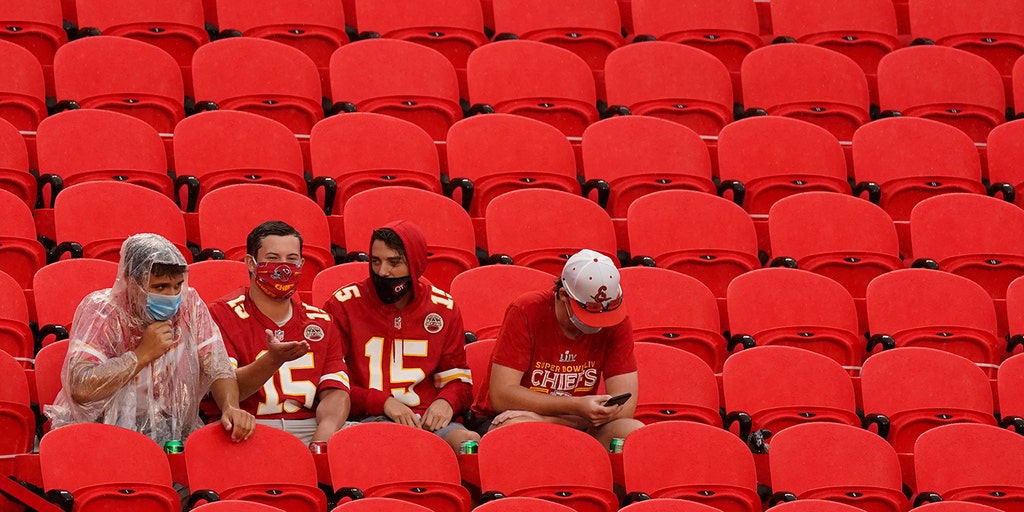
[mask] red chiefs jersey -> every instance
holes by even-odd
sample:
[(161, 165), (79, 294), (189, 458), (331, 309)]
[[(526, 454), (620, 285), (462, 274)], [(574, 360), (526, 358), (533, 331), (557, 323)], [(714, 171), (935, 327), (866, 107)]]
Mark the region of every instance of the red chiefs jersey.
[(247, 288), (236, 296), (223, 298), (210, 305), (210, 312), (221, 331), (228, 354), (236, 367), (246, 366), (267, 352), (266, 329), (283, 332), (283, 341), (307, 341), (311, 349), (305, 355), (283, 364), (275, 375), (257, 392), (240, 402), (240, 407), (261, 419), (301, 419), (315, 417), (316, 393), (324, 389), (342, 389), (348, 391), (349, 379), (344, 360), (344, 346), (330, 316), (322, 310), (301, 302), (297, 294), (292, 296), (292, 316), (283, 326), (279, 326), (262, 313), (251, 300)]
[[(605, 328), (594, 334), (581, 334), (575, 339), (567, 337), (559, 324), (554, 308), (557, 307), (553, 290), (528, 292), (515, 299), (507, 310), (492, 354), (492, 363), (524, 372), (520, 385), (534, 391), (556, 395), (583, 396), (595, 394), (601, 377), (607, 378), (637, 371), (633, 347), (632, 325), (628, 317), (617, 325)], [(477, 414), (494, 416), (489, 400), (489, 382), (484, 382)]]
[(472, 381), (465, 354), (464, 330), (461, 312), (449, 294), (421, 280), (417, 284), (412, 301), (401, 310), (381, 302), (368, 279), (342, 287), (327, 302), (323, 308), (332, 316), (347, 345), (346, 358), (351, 378), (352, 416), (381, 415), (386, 398), (393, 396), (421, 415), (435, 399), (442, 398), (450, 403), (454, 412), (453, 419), (458, 418), (472, 402)]

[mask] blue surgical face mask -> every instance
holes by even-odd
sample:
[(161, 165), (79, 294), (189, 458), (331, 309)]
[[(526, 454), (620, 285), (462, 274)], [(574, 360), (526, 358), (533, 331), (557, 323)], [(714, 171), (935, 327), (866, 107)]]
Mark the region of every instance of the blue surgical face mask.
[(174, 295), (165, 295), (153, 293), (148, 293), (146, 307), (147, 312), (155, 321), (164, 321), (169, 319), (178, 311), (181, 300), (181, 293)]

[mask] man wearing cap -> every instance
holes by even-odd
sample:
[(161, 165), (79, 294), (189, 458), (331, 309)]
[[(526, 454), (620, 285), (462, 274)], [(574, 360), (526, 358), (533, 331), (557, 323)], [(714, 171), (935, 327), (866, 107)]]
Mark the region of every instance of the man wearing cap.
[[(562, 424), (587, 431), (607, 446), (613, 438), (622, 438), (643, 424), (632, 418), (637, 398), (637, 367), (633, 352), (632, 328), (624, 306), (618, 271), (609, 258), (595, 251), (584, 250), (570, 257), (552, 290), (530, 292), (515, 299), (506, 312), (493, 354), (488, 394), (481, 402), (492, 411), (479, 411), (483, 416), (495, 414), (490, 429), (521, 421), (544, 421)], [(630, 392), (633, 396), (622, 405), (605, 406), (610, 397)], [(597, 387), (603, 374), (607, 394), (597, 394)]]

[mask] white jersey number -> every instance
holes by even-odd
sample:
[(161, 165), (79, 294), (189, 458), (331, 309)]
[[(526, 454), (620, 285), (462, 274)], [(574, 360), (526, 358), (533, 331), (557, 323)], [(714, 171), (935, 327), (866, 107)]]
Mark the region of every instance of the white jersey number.
[[(389, 369), (391, 393), (394, 397), (407, 406), (414, 407), (420, 405), (420, 397), (411, 389), (425, 378), (425, 372), (420, 368), (404, 368), (403, 363), (403, 357), (427, 357), (427, 340), (411, 340), (395, 339), (392, 352), (390, 356)], [(373, 389), (384, 390), (384, 373), (383, 369), (384, 359), (383, 349), (384, 345), (384, 337), (373, 337), (365, 345), (364, 355), (369, 359), (369, 387)], [(405, 386), (396, 386), (396, 384), (408, 384)]]
[[(296, 359), (284, 363), (278, 371), (275, 378), (268, 379), (262, 388), (265, 395), (265, 402), (260, 402), (257, 409), (256, 416), (298, 412), (303, 408), (312, 409), (317, 391), (316, 384), (308, 380), (292, 380), (292, 370), (310, 369), (314, 368), (313, 353), (307, 353)], [(257, 359), (262, 356), (268, 351), (264, 350), (257, 355)], [(280, 380), (280, 391), (275, 384), (275, 380)], [(282, 402), (282, 394), (286, 396)]]

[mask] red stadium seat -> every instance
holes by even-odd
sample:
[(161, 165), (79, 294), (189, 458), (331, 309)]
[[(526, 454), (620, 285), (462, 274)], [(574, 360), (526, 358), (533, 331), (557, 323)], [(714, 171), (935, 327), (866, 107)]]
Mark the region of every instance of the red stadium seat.
[(824, 499), (854, 506), (862, 510), (874, 512), (904, 512), (909, 510), (909, 503), (902, 491), (901, 471), (897, 454), (882, 438), (868, 431), (847, 425), (824, 423), (809, 423), (791, 427), (772, 437), (769, 461), (772, 485), (776, 498), (786, 494), (785, 500)]
[(1003, 84), (998, 71), (985, 59), (967, 51), (948, 47), (923, 45), (905, 48), (892, 52), (881, 59), (878, 69), (879, 106), (882, 111), (896, 111), (905, 116), (933, 119), (958, 128), (976, 142), (984, 142), (990, 130), (1005, 121), (1006, 102)]
[(396, 39), (372, 39), (347, 45), (334, 52), (330, 60), (331, 89), (330, 94), (337, 112), (376, 112), (407, 120), (422, 128), (435, 140), (444, 140), (450, 126), (463, 117), (456, 71), (451, 62), (441, 53), (423, 45)]
[(32, 276), (47, 263), (47, 250), (38, 240), (32, 212), (22, 199), (4, 190), (0, 190), (0, 218), (4, 219), (0, 232), (0, 268), (11, 277), (24, 289), (32, 289)]
[(5, 433), (0, 440), (0, 455), (7, 456), (32, 452), (35, 433), (35, 416), (30, 408), (29, 383), (21, 363), (5, 351), (0, 350), (0, 405), (0, 428)]
[(588, 125), (598, 120), (596, 88), (591, 71), (584, 60), (566, 49), (534, 41), (514, 40), (487, 44), (472, 53), (467, 62), (467, 80), (471, 112), (477, 110), (519, 115), (544, 121), (558, 128), (566, 136), (579, 137)]
[(249, 277), (248, 268), (244, 262), (235, 260), (208, 260), (191, 263), (188, 267), (188, 285), (199, 293), (205, 303), (210, 303), (240, 288), (249, 284)]
[(303, 171), (303, 163), (300, 145), (288, 127), (272, 119), (244, 111), (224, 110), (193, 115), (179, 123), (174, 130), (174, 157), (176, 172), (176, 195), (180, 195), (182, 185), (186, 185), (185, 198), (181, 203), (184, 211), (195, 212), (198, 204), (209, 192), (228, 185), (246, 183), (271, 185), (305, 195), (309, 189)]
[[(824, 128), (796, 119), (768, 116), (744, 119), (726, 126), (719, 135), (718, 148), (719, 174), (726, 189), (731, 185), (734, 200), (752, 214), (767, 214), (772, 205), (780, 199), (795, 194), (811, 191), (829, 191), (849, 194), (851, 189), (847, 181), (846, 163), (842, 148), (834, 135)], [(742, 187), (743, 192), (737, 192), (738, 187)]]
[(472, 221), (467, 213), (457, 203), (446, 197), (427, 191), (405, 187), (382, 187), (361, 192), (353, 196), (346, 202), (343, 214), (346, 245), (349, 253), (367, 253), (373, 230), (391, 222), (401, 220), (411, 220), (422, 229), (427, 241), (428, 263), (423, 275), (435, 286), (448, 291), (453, 278), (460, 273), (478, 265), (475, 246), (475, 238)]
[(734, 97), (728, 70), (716, 57), (706, 51), (671, 42), (655, 42), (648, 44), (632, 44), (614, 51), (608, 57), (605, 67), (606, 98), (610, 114), (630, 113), (634, 115), (653, 116), (677, 122), (692, 129), (701, 135), (712, 136), (733, 120)]
[(22, 286), (10, 276), (4, 272), (0, 272), (0, 351), (12, 356), (27, 368), (32, 358), (35, 354), (33, 333), (29, 325), (29, 309)]
[(220, 501), (207, 503), (191, 509), (197, 512), (286, 512), (279, 508), (249, 501), (235, 500), (224, 500)]
[(722, 426), (718, 384), (711, 367), (698, 357), (685, 351), (658, 343), (637, 342), (634, 347), (640, 383), (634, 418), (647, 424), (663, 421), (693, 421), (714, 426)]
[(922, 200), (912, 211), (910, 225), (913, 253), (918, 262), (926, 258), (941, 270), (966, 277), (979, 284), (992, 296), (1000, 323), (1000, 333), (1006, 333), (1006, 291), (1011, 281), (1024, 274), (1024, 243), (1016, 236), (1008, 235), (1024, 231), (1024, 212), (1019, 207), (996, 198), (973, 194), (946, 194)]
[[(620, 272), (622, 287), (629, 294), (631, 303), (638, 306), (630, 308), (629, 315), (632, 323), (634, 341), (655, 343), (680, 349), (696, 355), (715, 371), (720, 372), (727, 353), (725, 340), (721, 333), (720, 317), (715, 297), (705, 285), (695, 278), (671, 270), (651, 267), (636, 266), (623, 268)], [(647, 399), (642, 395), (640, 400)]]
[(364, 498), (347, 502), (335, 507), (331, 512), (430, 512), (431, 509), (414, 503), (391, 498), (375, 497)]
[(898, 34), (896, 13), (892, 0), (865, 0), (858, 2), (821, 2), (813, 0), (773, 0), (770, 4), (773, 31), (776, 39), (782, 38), (791, 39), (795, 42), (815, 45), (842, 53), (857, 62), (865, 73), (873, 93), (872, 98), (877, 101), (876, 75), (878, 62), (885, 55), (899, 48), (901, 44)]
[[(615, 260), (616, 244), (613, 225), (606, 212), (593, 202), (581, 197), (562, 191), (543, 189), (509, 191), (497, 197), (488, 205), (485, 217), (487, 242), (487, 248), (492, 258), (501, 255), (509, 256), (515, 264), (530, 267), (556, 275), (560, 275), (567, 259), (573, 254), (585, 248), (600, 252)], [(564, 221), (572, 218), (570, 224)]]
[[(1000, 427), (1013, 427), (1018, 434), (1024, 434), (1024, 356), (1017, 354), (1003, 361), (997, 376), (997, 391), (998, 401), (996, 409), (999, 413)], [(1016, 288), (1017, 291), (1008, 295), (1015, 298), (1014, 305), (1019, 305), (1018, 299), (1024, 280), (1018, 279), (1019, 283), (1011, 284), (1011, 289)], [(1011, 327), (1011, 336), (1019, 336), (1023, 332), (1019, 322), (1012, 322)]]
[(221, 110), (241, 110), (265, 116), (280, 122), (297, 134), (308, 134), (315, 123), (323, 119), (322, 90), (316, 64), (302, 51), (280, 42), (250, 37), (220, 39), (199, 48), (193, 58), (193, 83), (197, 108), (213, 108), (210, 102)]
[[(481, 489), (499, 492), (507, 496), (520, 496), (540, 498), (569, 506), (579, 512), (612, 512), (618, 510), (618, 500), (613, 492), (612, 469), (606, 449), (590, 435), (561, 425), (539, 422), (525, 422), (503, 426), (489, 433), (481, 439), (478, 455)], [(535, 457), (542, 452), (545, 457)]]
[(454, 453), (441, 438), (430, 432), (395, 423), (377, 422), (351, 426), (334, 433), (328, 443), (328, 458), (330, 462), (331, 486), (339, 497), (352, 496), (357, 492), (368, 498), (374, 497), (393, 498), (422, 505), (432, 510), (448, 510), (454, 512), (469, 512), (471, 505), (469, 492), (461, 484), (458, 462)]
[(199, 205), (198, 218), (201, 245), (205, 251), (220, 250), (227, 260), (242, 260), (245, 254), (246, 235), (260, 223), (273, 219), (281, 220), (296, 228), (303, 236), (304, 273), (308, 278), (300, 280), (299, 289), (304, 301), (309, 302), (312, 279), (319, 271), (335, 264), (327, 221), (321, 209), (307, 196), (277, 187), (257, 184), (226, 185), (210, 192)]
[(98, 423), (84, 423), (65, 426), (47, 433), (40, 442), (39, 459), (44, 490), (57, 495), (70, 509), (72, 501), (76, 510), (142, 510), (158, 512), (175, 512), (181, 509), (179, 496), (172, 486), (171, 472), (166, 456), (156, 442), (140, 433), (117, 426)]
[(958, 2), (954, 0), (909, 1), (909, 13), (910, 33), (917, 40), (923, 39), (939, 45), (953, 47), (979, 55), (989, 61), (1002, 76), (1008, 95), (1011, 90), (1011, 75), (1014, 64), (1024, 53), (1024, 20), (1018, 15), (1024, 7), (1024, 3), (1019, 0), (987, 0), (971, 3)]
[[(987, 168), (987, 176), (992, 184), (990, 190), (1004, 190), (1008, 186), (1013, 187), (1014, 195), (1014, 204), (1024, 208), (1024, 168), (1017, 164), (1024, 158), (1024, 122), (1010, 122), (998, 126), (989, 133), (986, 146)], [(1007, 198), (1005, 191), (1002, 197)]]
[[(897, 221), (909, 220), (912, 207), (925, 198), (948, 192), (962, 192), (985, 193), (978, 154), (969, 138), (960, 131), (933, 120), (912, 118), (892, 118), (879, 120), (859, 129), (854, 137), (853, 144), (854, 179), (858, 184), (857, 191), (860, 196), (865, 190), (869, 192), (869, 199), (881, 206)], [(873, 193), (871, 183), (877, 184), (878, 190)]]
[(584, 132), (581, 145), (583, 167), (586, 178), (604, 180), (610, 187), (606, 209), (613, 218), (624, 219), (630, 204), (637, 198), (652, 192), (668, 189), (684, 189), (715, 193), (710, 156), (703, 140), (692, 130), (673, 122), (646, 116), (625, 116), (606, 119), (589, 126)]
[(939, 427), (922, 434), (915, 446), (915, 471), (919, 490), (923, 493), (935, 493), (943, 500), (956, 500), (991, 506), (1005, 512), (1016, 510), (1024, 504), (1024, 480), (1020, 472), (1012, 470), (1024, 463), (1024, 437), (987, 425), (959, 424)]
[(31, 52), (42, 66), (46, 80), (48, 96), (53, 94), (53, 75), (52, 70), (54, 54), (59, 47), (67, 42), (67, 34), (62, 25), (63, 19), (60, 0), (38, 0), (36, 1), (18, 1), (4, 2), (0, 7), (0, 23), (7, 29), (0, 35), (0, 39), (20, 45)]
[(442, 189), (438, 153), (431, 136), (421, 128), (411, 122), (383, 114), (356, 112), (331, 117), (314, 126), (310, 138), (310, 152), (312, 172), (316, 176), (331, 177), (337, 184), (337, 192), (330, 213), (340, 215), (349, 199), (359, 192), (385, 186), (404, 186), (418, 188), (440, 194)]
[(915, 441), (921, 433), (944, 424), (968, 422), (994, 425), (992, 390), (985, 373), (969, 360), (945, 351), (919, 347), (902, 347), (873, 355), (865, 361), (861, 375), (864, 410), (869, 420), (875, 415), (886, 415), (890, 425), (888, 439), (898, 453), (913, 453)]
[(767, 46), (754, 51), (743, 61), (741, 72), (743, 93), (743, 104), (746, 109), (761, 109), (768, 114), (795, 118), (811, 122), (827, 129), (840, 140), (849, 141), (858, 127), (870, 121), (869, 90), (864, 72), (854, 60), (835, 51), (807, 44), (794, 43)]
[(524, 510), (528, 510), (532, 512), (569, 512), (575, 510), (571, 507), (557, 503), (538, 498), (522, 497), (507, 497), (489, 501), (474, 508), (474, 512), (519, 512)]
[(108, 36), (85, 37), (61, 46), (54, 57), (54, 77), (56, 98), (62, 102), (75, 102), (82, 108), (95, 108), (127, 114), (145, 121), (160, 133), (170, 133), (177, 122), (184, 118), (184, 85), (179, 65), (171, 55), (154, 45), (123, 37)]
[(600, 84), (602, 74), (608, 54), (627, 43), (621, 32), (622, 24), (620, 20), (618, 4), (615, 0), (563, 0), (555, 3), (545, 0), (492, 0), (495, 36), (495, 40), (512, 38), (542, 42), (570, 50), (582, 58), (594, 72), (596, 82)]
[(3, 72), (0, 76), (0, 118), (9, 122), (20, 130), (33, 131), (41, 120), (47, 116), (46, 94), (43, 69), (36, 57), (28, 50), (14, 43), (0, 40), (0, 60), (3, 64)]
[(66, 252), (75, 257), (97, 258), (118, 261), (122, 243), (128, 237), (138, 233), (156, 233), (166, 238), (175, 245), (187, 261), (192, 261), (193, 254), (187, 246), (184, 218), (174, 202), (159, 193), (137, 185), (112, 181), (94, 181), (79, 184), (66, 188), (60, 193), (54, 208), (54, 217), (58, 246), (54, 254), (54, 260)]
[(57, 194), (65, 188), (82, 183), (101, 181), (129, 182), (157, 192), (169, 199), (173, 197), (174, 184), (168, 172), (167, 157), (163, 142), (158, 133), (152, 126), (133, 116), (113, 111), (90, 109), (65, 111), (44, 119), (39, 125), (36, 136), (36, 148), (39, 172), (43, 175), (40, 182), (50, 184), (51, 199), (46, 203), (55, 204)]
[(467, 270), (457, 275), (451, 282), (450, 293), (459, 306), (463, 316), (465, 330), (472, 332), (479, 339), (496, 338), (504, 318), (505, 310), (516, 297), (530, 291), (551, 289), (556, 279), (554, 275), (531, 268), (514, 265), (488, 265)]
[[(496, 342), (495, 338), (482, 339), (466, 344), (465, 348), (467, 363), (475, 383), (474, 388), (474, 410), (485, 409), (486, 405), (491, 367), (492, 363), (491, 359)], [(461, 308), (464, 303), (459, 303)], [(467, 412), (467, 417), (472, 416)]]
[(652, 499), (635, 502), (620, 509), (620, 510), (626, 512), (714, 512), (720, 509), (692, 501), (676, 499), (663, 498), (661, 499)]
[(633, 29), (638, 38), (645, 39), (649, 36), (659, 40), (684, 44), (707, 51), (720, 59), (732, 74), (734, 91), (739, 92), (739, 76), (741, 63), (747, 54), (763, 45), (759, 30), (758, 14), (754, 2), (747, 0), (733, 0), (709, 2), (701, 0), (632, 0), (631, 8)]
[(670, 421), (645, 425), (630, 434), (623, 446), (623, 469), (627, 499), (649, 497), (688, 500), (708, 505), (725, 512), (756, 512), (761, 510), (761, 501), (756, 491), (757, 486), (754, 459), (749, 449), (735, 435), (716, 427), (693, 422), (674, 422)]
[(726, 298), (731, 332), (730, 347), (738, 343), (746, 347), (757, 346), (782, 345), (803, 348), (826, 356), (846, 367), (858, 367), (864, 356), (864, 340), (858, 333), (858, 323), (855, 305), (848, 291), (832, 279), (804, 270), (781, 268), (768, 268), (752, 271), (736, 277), (729, 285)]
[(724, 399), (726, 408), (726, 427), (738, 422), (740, 439), (748, 439), (751, 432), (765, 429), (773, 435), (796, 425), (812, 422), (840, 423), (860, 428), (861, 420), (857, 413), (853, 384), (847, 372), (837, 363), (829, 358), (802, 348), (775, 345), (756, 347), (738, 352), (726, 360), (722, 374)]
[(273, 0), (216, 0), (216, 22), (222, 35), (262, 38), (293, 46), (308, 56), (316, 64), (325, 92), (327, 88), (328, 65), (331, 55), (335, 50), (349, 42), (349, 38), (345, 31), (346, 7), (345, 2), (333, 0), (309, 0), (297, 3), (283, 3)]
[[(322, 490), (317, 487), (317, 473), (312, 454), (302, 441), (289, 432), (257, 424), (255, 433), (246, 442), (233, 442), (229, 433), (217, 422), (193, 432), (185, 441), (185, 458), (192, 495), (190, 505), (202, 500), (211, 501), (209, 498), (245, 500), (273, 506), (294, 512), (319, 512), (327, 509), (327, 499)], [(232, 471), (224, 471), (223, 463), (226, 459), (234, 462)]]
[(991, 375), (1001, 359), (1005, 344), (997, 336), (997, 320), (990, 296), (981, 286), (966, 278), (948, 273), (922, 269), (902, 269), (878, 276), (867, 287), (867, 310), (871, 337), (868, 343), (869, 353), (879, 344), (885, 349), (896, 347), (914, 346), (939, 349), (958, 354), (988, 369)]
[(16, 126), (0, 117), (0, 189), (11, 193), (18, 197), (30, 208), (35, 207), (37, 196), (37, 177), (29, 172), (29, 160), (26, 142)]
[(429, 2), (406, 2), (402, 0), (354, 0), (359, 14), (359, 33), (364, 36), (406, 40), (430, 47), (444, 54), (454, 66), (459, 78), (461, 97), (466, 97), (466, 63), (470, 53), (489, 41), (484, 29), (482, 6), (480, 0), (433, 0)]
[(630, 250), (634, 260), (650, 258), (648, 263), (695, 277), (705, 284), (720, 301), (719, 308), (723, 309), (728, 284), (736, 276), (761, 266), (758, 256), (757, 242), (753, 222), (743, 209), (727, 199), (700, 192), (676, 190), (652, 193), (637, 199), (629, 208), (627, 219)]
[[(464, 178), (470, 180), (473, 186), (472, 200), (467, 209), (473, 217), (482, 217), (493, 199), (509, 191), (530, 188), (555, 189), (579, 195), (580, 189), (572, 147), (563, 134), (542, 122), (530, 118), (511, 115), (490, 114), (466, 119), (454, 124), (448, 134), (447, 146), (448, 174), (454, 183)], [(463, 204), (467, 203), (465, 192), (463, 192)]]
[(118, 264), (111, 261), (88, 258), (76, 258), (71, 260), (59, 261), (47, 265), (36, 272), (33, 282), (33, 296), (37, 320), (40, 327), (39, 337), (44, 347), (54, 341), (67, 338), (71, 328), (74, 314), (81, 301), (89, 294), (95, 291), (111, 287), (117, 276)]
[(896, 229), (890, 216), (878, 206), (868, 201), (848, 195), (828, 192), (807, 192), (780, 199), (769, 209), (768, 228), (774, 263), (789, 265), (829, 277), (844, 286), (853, 298), (857, 308), (861, 328), (856, 332), (864, 332), (867, 327), (865, 304), (866, 288), (872, 279), (886, 272), (903, 268)]
[(210, 42), (210, 37), (205, 28), (202, 0), (184, 0), (172, 4), (158, 0), (77, 0), (77, 13), (79, 30), (90, 35), (101, 35), (126, 37), (159, 46), (174, 58), (180, 68), (186, 90), (191, 89), (191, 62), (195, 50), (202, 45)]
[[(34, 367), (34, 377), (38, 404), (41, 410), (45, 410), (45, 406), (53, 404), (62, 387), (61, 373), (69, 346), (69, 340), (65, 339), (51, 343), (41, 348), (35, 356)], [(44, 432), (49, 430), (49, 420), (44, 426)]]

